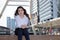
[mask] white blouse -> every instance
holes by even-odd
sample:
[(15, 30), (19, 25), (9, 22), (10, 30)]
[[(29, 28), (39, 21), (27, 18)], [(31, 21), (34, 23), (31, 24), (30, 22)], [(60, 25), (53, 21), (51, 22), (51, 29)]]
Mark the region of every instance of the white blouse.
[[(21, 28), (21, 25), (25, 25), (24, 24), (28, 25), (29, 21), (29, 20), (24, 14), (24, 18), (20, 18), (20, 16), (18, 14), (16, 17), (15, 15), (16, 24), (16, 28)], [(28, 26), (27, 25), (27, 27), (28, 27)]]

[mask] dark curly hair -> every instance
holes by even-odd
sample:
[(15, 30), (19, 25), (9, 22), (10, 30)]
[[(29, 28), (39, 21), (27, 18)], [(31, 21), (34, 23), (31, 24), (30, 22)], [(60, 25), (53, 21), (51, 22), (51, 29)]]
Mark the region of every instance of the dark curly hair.
[(17, 7), (17, 8), (14, 15), (16, 16), (19, 15), (18, 10), (20, 8), (22, 8), (24, 11), (24, 16), (25, 14), (28, 18), (29, 19), (30, 19), (28, 13), (27, 15), (26, 9), (25, 9), (21, 6)]

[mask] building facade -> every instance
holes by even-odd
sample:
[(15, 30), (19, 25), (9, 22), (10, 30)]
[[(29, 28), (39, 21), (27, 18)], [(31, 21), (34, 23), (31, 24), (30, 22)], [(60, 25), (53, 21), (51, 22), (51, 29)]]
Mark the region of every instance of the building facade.
[[(52, 19), (60, 17), (60, 0), (31, 0), (31, 1), (30, 5), (31, 4), (30, 8), (32, 9), (30, 9), (32, 17), (32, 21), (33, 25), (35, 21), (35, 24), (37, 20), (37, 24), (39, 22), (48, 21)], [(36, 16), (36, 17), (35, 18), (35, 16)]]
[[(58, 5), (59, 7), (59, 1), (57, 0), (38, 0), (38, 5), (39, 3), (38, 7), (39, 5), (38, 11), (39, 9), (39, 14), (40, 22), (45, 21), (49, 21), (47, 20), (53, 19), (59, 17), (60, 17), (59, 15), (60, 15), (58, 8), (59, 10)], [(58, 13), (59, 13), (59, 14), (58, 15)]]
[(38, 9), (37, 4), (37, 0), (31, 0), (30, 5), (31, 10), (30, 8), (31, 18), (31, 23), (33, 24), (37, 24), (37, 20), (38, 12), (37, 7)]
[(11, 29), (12, 30), (16, 29), (15, 28), (15, 19), (13, 19), (9, 17), (7, 17), (7, 27)]
[[(35, 27), (35, 26), (38, 27), (39, 30), (39, 27), (46, 27), (45, 25), (49, 25), (52, 26), (52, 24), (44, 24), (44, 23), (48, 23), (48, 21), (50, 21), (51, 19), (54, 19), (60, 17), (60, 0), (31, 0), (31, 3), (30, 3), (31, 4), (30, 7), (31, 9), (30, 8), (31, 16), (32, 16), (32, 21), (31, 22), (32, 22), (32, 25)], [(36, 31), (34, 31), (36, 29), (32, 27), (35, 34), (36, 34)], [(33, 24), (36, 24), (36, 25), (33, 25)], [(36, 24), (37, 22), (38, 24)], [(42, 26), (40, 24), (42, 24)], [(36, 17), (35, 16), (36, 16)], [(39, 22), (39, 23), (38, 22)], [(55, 24), (54, 24), (55, 25)], [(44, 25), (44, 26), (43, 26)], [(42, 29), (42, 28), (41, 29)]]

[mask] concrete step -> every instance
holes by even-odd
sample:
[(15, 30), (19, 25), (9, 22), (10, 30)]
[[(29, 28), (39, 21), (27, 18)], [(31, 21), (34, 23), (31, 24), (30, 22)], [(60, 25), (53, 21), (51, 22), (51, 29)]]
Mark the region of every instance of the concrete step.
[[(45, 35), (30, 35), (30, 40), (60, 40), (60, 36), (56, 35), (57, 36)], [(18, 40), (16, 35), (0, 35), (0, 40)], [(24, 35), (22, 39), (25, 40), (25, 39)]]

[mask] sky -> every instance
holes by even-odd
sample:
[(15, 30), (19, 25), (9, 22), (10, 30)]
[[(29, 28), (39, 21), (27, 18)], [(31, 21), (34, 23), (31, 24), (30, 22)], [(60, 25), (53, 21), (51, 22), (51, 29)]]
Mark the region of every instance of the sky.
[[(12, 17), (10, 18), (14, 19), (14, 14), (17, 7), (21, 5), (26, 9), (28, 14), (30, 14), (30, 6), (26, 6), (27, 5), (29, 5), (29, 2), (21, 3), (22, 2), (16, 3), (18, 2), (12, 2), (10, 1), (6, 7), (1, 18), (0, 19), (0, 26), (8, 27), (7, 26), (7, 17)], [(15, 5), (15, 6), (11, 6), (14, 5)], [(18, 6), (16, 6), (16, 5), (17, 5)], [(25, 6), (24, 6), (24, 5), (25, 5)]]

